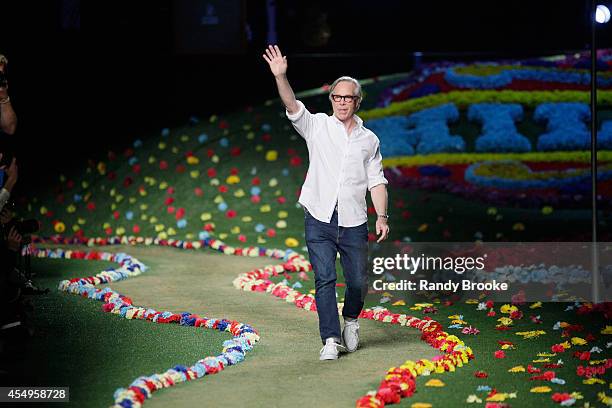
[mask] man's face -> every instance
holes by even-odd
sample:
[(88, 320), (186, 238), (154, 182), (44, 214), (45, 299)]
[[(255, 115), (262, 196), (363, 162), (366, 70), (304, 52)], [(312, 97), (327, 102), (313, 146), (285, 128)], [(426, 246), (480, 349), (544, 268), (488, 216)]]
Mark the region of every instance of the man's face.
[(334, 114), (340, 121), (344, 121), (352, 117), (356, 109), (357, 104), (357, 100), (356, 98), (351, 101), (345, 98), (341, 98), (337, 103), (334, 99), (333, 95), (346, 96), (353, 96), (356, 86), (354, 83), (347, 81), (342, 81), (337, 84), (332, 93), (332, 104)]

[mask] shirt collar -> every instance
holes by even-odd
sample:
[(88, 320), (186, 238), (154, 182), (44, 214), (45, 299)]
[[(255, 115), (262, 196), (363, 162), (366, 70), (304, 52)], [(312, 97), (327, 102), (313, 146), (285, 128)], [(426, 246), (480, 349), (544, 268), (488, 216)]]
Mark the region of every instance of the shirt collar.
[[(361, 129), (363, 126), (363, 121), (360, 117), (355, 114), (352, 116), (356, 123), (356, 127), (357, 129)], [(335, 122), (344, 126), (344, 124), (332, 113), (331, 117), (332, 117)]]

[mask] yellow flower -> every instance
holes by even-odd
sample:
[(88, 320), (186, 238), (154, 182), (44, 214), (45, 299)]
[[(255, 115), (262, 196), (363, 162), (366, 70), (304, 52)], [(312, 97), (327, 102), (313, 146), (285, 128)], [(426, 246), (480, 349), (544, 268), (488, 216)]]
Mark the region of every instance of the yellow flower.
[(441, 380), (437, 379), (430, 379), (430, 380), (426, 382), (425, 386), (432, 387), (444, 387), (445, 385)]
[(496, 320), (499, 321), (501, 325), (505, 326), (509, 326), (512, 325), (513, 321), (512, 319), (506, 317), (502, 317)]
[(411, 408), (431, 408), (432, 406), (432, 405), (428, 403), (416, 402), (418, 403), (413, 403), (411, 406)]
[(54, 229), (56, 233), (62, 233), (65, 231), (66, 227), (64, 223), (62, 222), (58, 222), (54, 225)]
[(550, 359), (548, 358), (544, 358), (540, 359), (532, 360), (533, 363), (546, 363), (550, 362)]
[(278, 152), (275, 150), (270, 150), (266, 152), (265, 159), (267, 161), (276, 161), (278, 157)]
[(542, 302), (536, 302), (529, 306), (530, 310), (531, 309), (541, 308), (542, 306)]
[(188, 156), (187, 159), (187, 163), (191, 165), (195, 165), (199, 164), (199, 159), (195, 156)]
[(590, 378), (583, 380), (583, 384), (589, 385), (598, 384), (604, 384), (607, 382), (599, 378), (593, 377), (591, 378)]
[(500, 308), (501, 313), (508, 314), (512, 313), (518, 310), (518, 309), (516, 306), (507, 304), (505, 304), (501, 306), (501, 310)]
[(524, 367), (521, 365), (517, 366), (516, 366), (509, 369), (508, 372), (515, 373), (521, 372), (525, 372), (526, 371)]
[(587, 344), (587, 341), (581, 338), (577, 337), (573, 337), (571, 340), (571, 343), (574, 345), (583, 345)]
[(514, 334), (521, 336), (525, 339), (536, 338), (542, 335), (546, 334), (546, 332), (542, 330), (533, 330), (535, 331), (518, 332)]
[(394, 306), (402, 306), (406, 305), (405, 301), (403, 300), (399, 300), (391, 304)]
[(507, 393), (497, 393), (492, 396), (487, 398), (486, 397), (486, 401), (493, 402), (502, 402), (506, 400), (509, 396)]
[(299, 241), (296, 239), (292, 237), (288, 237), (285, 241), (285, 244), (286, 246), (291, 248), (296, 247), (299, 245)]
[(227, 177), (226, 182), (231, 185), (232, 184), (236, 184), (240, 182), (240, 180), (239, 176), (235, 175), (231, 175)]
[(547, 386), (539, 386), (531, 388), (530, 392), (535, 393), (546, 393), (551, 392), (551, 388)]

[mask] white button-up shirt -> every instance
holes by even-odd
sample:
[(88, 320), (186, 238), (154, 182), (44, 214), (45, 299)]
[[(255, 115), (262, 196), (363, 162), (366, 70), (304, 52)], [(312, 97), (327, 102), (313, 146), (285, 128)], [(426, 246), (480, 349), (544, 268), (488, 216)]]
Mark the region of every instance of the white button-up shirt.
[(330, 223), (336, 204), (338, 204), (338, 226), (351, 227), (361, 225), (367, 221), (366, 189), (370, 190), (376, 185), (388, 183), (383, 173), (379, 139), (373, 132), (363, 126), (363, 120), (354, 114), (356, 125), (349, 136), (343, 123), (334, 116), (323, 113), (311, 114), (301, 101), (297, 101), (300, 110), (293, 114), (286, 113), (296, 130), (306, 141), (309, 154), (309, 166), (306, 178), (301, 190), (298, 202), (308, 210), (313, 217), (320, 221)]

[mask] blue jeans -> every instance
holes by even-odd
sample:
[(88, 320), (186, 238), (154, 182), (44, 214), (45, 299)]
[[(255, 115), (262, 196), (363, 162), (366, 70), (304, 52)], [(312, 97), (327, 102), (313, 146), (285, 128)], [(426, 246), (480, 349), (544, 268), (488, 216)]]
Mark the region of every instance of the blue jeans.
[(309, 256), (315, 275), (315, 297), (319, 322), (320, 336), (324, 344), (326, 339), (331, 337), (339, 341), (341, 336), (336, 294), (336, 260), (338, 251), (346, 284), (344, 300), (343, 317), (357, 319), (363, 307), (368, 285), (367, 266), (368, 236), (368, 229), (367, 222), (355, 227), (346, 227), (338, 226), (338, 216), (336, 208), (329, 223), (322, 222), (314, 218), (305, 208), (305, 235)]

